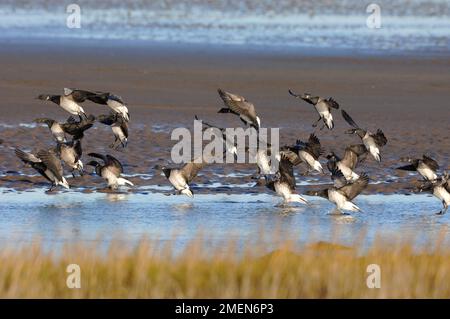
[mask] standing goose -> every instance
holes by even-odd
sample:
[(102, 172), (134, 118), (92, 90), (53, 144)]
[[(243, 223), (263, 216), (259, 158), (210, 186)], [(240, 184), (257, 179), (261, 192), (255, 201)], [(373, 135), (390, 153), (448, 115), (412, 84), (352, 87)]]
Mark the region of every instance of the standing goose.
[(98, 104), (105, 105), (109, 106), (115, 113), (120, 114), (121, 114), (124, 120), (128, 122), (130, 119), (128, 108), (122, 98), (119, 96), (108, 93), (98, 92), (94, 92), (97, 94), (93, 95), (91, 95), (87, 98), (91, 101)]
[(128, 123), (120, 113), (115, 113), (111, 112), (110, 115), (101, 115), (96, 118), (100, 123), (111, 126), (112, 131), (115, 137), (115, 141), (110, 145), (110, 148), (117, 149), (121, 144), (124, 149), (127, 145), (128, 141)]
[(426, 180), (432, 181), (437, 179), (438, 177), (436, 173), (439, 168), (438, 164), (435, 160), (430, 157), (423, 155), (423, 159), (418, 159), (406, 158), (401, 160), (411, 163), (408, 165), (396, 168), (399, 170), (412, 171), (416, 171)]
[(96, 174), (106, 180), (109, 188), (114, 190), (121, 186), (125, 186), (127, 185), (134, 186), (134, 184), (128, 180), (120, 176), (123, 172), (123, 167), (121, 163), (114, 157), (110, 155), (103, 155), (95, 153), (89, 153), (88, 155), (92, 157), (100, 159), (103, 161), (103, 165), (96, 161), (91, 161), (86, 164), (95, 167)]
[(52, 95), (42, 94), (38, 96), (38, 99), (45, 101), (50, 101), (58, 105), (68, 112), (73, 115), (77, 115), (81, 118), (81, 114), (86, 118), (86, 114), (84, 110), (79, 103), (83, 103), (88, 97), (96, 96), (94, 95), (96, 94), (88, 91), (69, 89), (70, 88), (64, 88), (64, 95)]
[(218, 89), (218, 92), (226, 107), (219, 110), (218, 113), (231, 113), (239, 116), (242, 122), (246, 125), (253, 127), (258, 131), (260, 127), (260, 118), (257, 116), (254, 105), (246, 100), (243, 96), (241, 96), (234, 94)]
[(296, 184), (294, 175), (293, 170), (293, 165), (290, 159), (283, 154), (281, 154), (280, 159), (278, 172), (275, 175), (275, 179), (270, 180), (268, 175), (266, 175), (266, 187), (274, 191), (283, 198), (286, 203), (292, 202), (296, 202), (306, 204), (309, 202), (300, 195), (295, 193)]
[(362, 174), (356, 181), (352, 182), (347, 182), (342, 172), (335, 168), (332, 173), (332, 178), (334, 182), (334, 186), (330, 188), (325, 189), (318, 191), (308, 191), (307, 194), (313, 196), (319, 196), (325, 198), (336, 205), (336, 206), (339, 211), (346, 210), (356, 212), (361, 210), (358, 206), (351, 202), (358, 195), (367, 187), (369, 180), (368, 176), (366, 174)]
[(29, 165), (38, 172), (49, 181), (53, 184), (48, 191), (52, 191), (54, 187), (60, 185), (68, 189), (69, 189), (69, 185), (63, 175), (63, 170), (61, 162), (58, 158), (53, 152), (49, 151), (42, 150), (37, 153), (37, 156), (33, 154), (25, 152), (19, 149), (15, 149), (15, 153), (18, 158), (22, 160), (25, 164)]
[(450, 178), (447, 172), (444, 176), (434, 180), (429, 180), (425, 182), (419, 187), (421, 191), (429, 191), (436, 197), (441, 200), (443, 205), (443, 209), (436, 214), (441, 215), (445, 214), (448, 209), (450, 205)]
[(347, 181), (354, 181), (358, 179), (359, 175), (354, 172), (355, 167), (356, 169), (357, 164), (364, 160), (365, 157), (368, 152), (364, 144), (349, 145), (345, 150), (344, 156), (341, 160), (334, 152), (329, 153), (326, 158), (328, 159), (327, 166), (330, 172), (338, 168), (343, 174)]
[(189, 185), (199, 172), (205, 165), (205, 161), (199, 162), (195, 160), (185, 164), (181, 169), (169, 168), (163, 166), (161, 168), (165, 176), (176, 190), (176, 194), (183, 194), (189, 197), (193, 198), (193, 193)]
[(316, 111), (319, 115), (319, 119), (313, 124), (313, 127), (316, 127), (319, 121), (323, 119), (324, 125), (321, 129), (326, 125), (328, 129), (332, 130), (334, 126), (333, 117), (331, 113), (331, 108), (339, 109), (339, 104), (332, 98), (325, 99), (317, 96), (315, 97), (308, 93), (302, 94), (297, 94), (293, 92), (293, 91), (289, 89), (289, 94), (297, 98), (299, 98), (314, 106)]
[(51, 133), (54, 138), (58, 143), (62, 143), (66, 142), (66, 139), (64, 130), (62, 125), (56, 121), (52, 119), (48, 118), (39, 118), (34, 120), (34, 122), (39, 123), (45, 123), (48, 127)]
[(63, 143), (58, 143), (56, 148), (56, 152), (64, 163), (69, 166), (72, 170), (72, 176), (75, 177), (75, 170), (79, 171), (80, 176), (83, 176), (83, 164), (80, 159), (82, 155), (82, 149), (80, 140), (72, 140), (74, 141)]
[(308, 174), (310, 170), (314, 170), (320, 172), (318, 173), (323, 173), (323, 168), (321, 164), (318, 160), (321, 155), (323, 154), (323, 150), (321, 146), (320, 141), (315, 134), (311, 134), (307, 142), (304, 142), (300, 140), (297, 140), (295, 146), (288, 146), (283, 149), (289, 151), (293, 152), (299, 157), (294, 162), (294, 166), (303, 162), (307, 165), (307, 172), (304, 174)]
[(346, 134), (356, 134), (361, 138), (363, 143), (368, 150), (377, 162), (381, 162), (380, 148), (387, 144), (387, 140), (382, 130), (378, 129), (376, 134), (372, 134), (372, 133), (366, 130), (361, 129), (353, 120), (348, 113), (342, 110), (342, 115), (348, 124), (354, 128), (347, 131)]

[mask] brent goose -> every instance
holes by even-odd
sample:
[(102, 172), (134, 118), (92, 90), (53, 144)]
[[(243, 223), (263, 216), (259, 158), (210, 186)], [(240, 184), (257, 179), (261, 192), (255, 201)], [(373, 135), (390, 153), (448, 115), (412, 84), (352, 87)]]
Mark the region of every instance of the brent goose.
[(336, 169), (332, 173), (332, 178), (334, 182), (334, 186), (329, 188), (318, 191), (308, 191), (307, 194), (313, 196), (319, 196), (327, 199), (331, 202), (335, 204), (338, 210), (346, 210), (356, 212), (362, 210), (351, 201), (358, 195), (367, 187), (369, 180), (368, 176), (366, 174), (362, 174), (356, 181), (352, 182), (347, 182), (344, 176), (340, 170)]
[(298, 158), (293, 159), (294, 161), (294, 165), (297, 165), (303, 162), (307, 164), (307, 172), (304, 174), (308, 174), (310, 170), (315, 170), (323, 174), (323, 168), (318, 159), (323, 154), (323, 150), (321, 146), (320, 141), (315, 134), (311, 134), (307, 142), (304, 142), (300, 140), (297, 140), (295, 145), (289, 146), (283, 148), (285, 152), (293, 152), (294, 154), (293, 156)]
[(66, 139), (64, 130), (61, 124), (54, 120), (49, 118), (39, 118), (34, 120), (34, 122), (39, 123), (45, 123), (48, 127), (52, 135), (55, 139), (57, 142), (62, 143), (66, 142)]
[(313, 124), (313, 127), (316, 127), (319, 121), (323, 120), (324, 124), (325, 125), (321, 127), (327, 126), (327, 128), (331, 130), (334, 126), (333, 117), (331, 113), (331, 108), (339, 109), (339, 104), (332, 98), (325, 99), (321, 97), (317, 96), (313, 97), (310, 93), (298, 94), (294, 93), (293, 91), (289, 89), (289, 93), (293, 96), (301, 99), (314, 106), (319, 115), (319, 119)]
[(446, 213), (450, 204), (450, 176), (446, 172), (443, 177), (438, 178), (434, 180), (430, 180), (426, 181), (419, 187), (421, 191), (429, 191), (437, 198), (442, 201), (443, 207), (441, 211), (436, 214), (441, 215)]
[(289, 158), (285, 155), (281, 153), (278, 172), (275, 174), (275, 178), (271, 179), (269, 175), (266, 175), (266, 187), (274, 191), (283, 198), (286, 203), (292, 202), (296, 202), (306, 204), (309, 202), (300, 195), (295, 193), (296, 184), (294, 175), (293, 170), (293, 165)]
[(423, 155), (423, 159), (403, 158), (402, 160), (410, 163), (411, 164), (404, 166), (396, 168), (400, 170), (413, 171), (417, 171), (424, 179), (432, 181), (437, 179), (438, 177), (436, 173), (439, 168), (439, 166), (437, 162), (429, 156)]
[(170, 168), (163, 166), (161, 169), (166, 177), (175, 189), (177, 195), (182, 194), (192, 198), (193, 197), (193, 193), (189, 185), (206, 163), (203, 161), (198, 163), (195, 159), (194, 161), (186, 163), (182, 168), (178, 169), (174, 168)]
[(89, 100), (95, 103), (109, 106), (115, 113), (121, 114), (123, 118), (126, 122), (130, 120), (128, 109), (125, 103), (121, 97), (113, 94), (100, 92), (94, 92), (97, 94), (88, 96)]
[(127, 122), (121, 113), (115, 113), (111, 112), (110, 115), (101, 115), (96, 118), (100, 123), (111, 126), (112, 131), (115, 137), (114, 142), (110, 146), (110, 148), (117, 149), (121, 144), (124, 149), (127, 145), (128, 141), (128, 126)]
[(241, 96), (234, 94), (218, 89), (218, 92), (226, 107), (221, 109), (220, 109), (218, 113), (231, 113), (239, 116), (241, 120), (245, 125), (249, 125), (254, 128), (258, 131), (260, 127), (260, 118), (257, 116), (254, 105), (246, 100), (243, 96)]
[(45, 101), (50, 101), (58, 105), (68, 112), (73, 115), (78, 115), (81, 120), (81, 115), (87, 117), (85, 112), (79, 103), (82, 103), (89, 97), (95, 96), (95, 93), (87, 91), (64, 88), (64, 95), (54, 95), (42, 94), (38, 96), (38, 99)]
[(77, 170), (82, 177), (83, 173), (83, 164), (80, 159), (82, 155), (82, 149), (80, 140), (74, 140), (69, 142), (63, 143), (58, 143), (56, 148), (56, 152), (59, 156), (62, 161), (72, 169), (72, 176), (75, 177), (75, 170)]
[(237, 158), (237, 146), (234, 140), (231, 140), (231, 139), (227, 137), (225, 129), (214, 125), (212, 125), (204, 121), (199, 119), (197, 115), (195, 115), (195, 120), (200, 121), (202, 121), (202, 124), (206, 126), (206, 128), (202, 130), (204, 131), (210, 128), (219, 130), (221, 133), (221, 137), (225, 144), (225, 146), (224, 157), (226, 154), (226, 152), (233, 154), (235, 161)]
[(329, 153), (326, 157), (328, 159), (327, 166), (330, 172), (338, 168), (343, 174), (347, 181), (354, 181), (359, 178), (359, 175), (354, 172), (354, 170), (358, 163), (362, 162), (365, 158), (368, 152), (367, 148), (362, 144), (358, 144), (354, 145), (351, 145), (346, 148), (342, 159), (333, 152)]
[(48, 191), (52, 191), (55, 186), (60, 185), (68, 189), (69, 185), (63, 175), (63, 168), (60, 160), (53, 152), (44, 150), (39, 151), (36, 155), (29, 153), (27, 153), (19, 149), (15, 149), (15, 153), (17, 157), (21, 159), (25, 164), (29, 165), (33, 168), (49, 181), (53, 184)]
[(94, 166), (96, 174), (106, 180), (110, 189), (116, 189), (120, 186), (125, 186), (127, 185), (134, 186), (134, 184), (128, 180), (120, 176), (123, 172), (123, 167), (121, 163), (114, 157), (110, 155), (103, 155), (95, 153), (90, 153), (87, 155), (103, 160), (103, 165), (96, 161), (91, 161), (86, 165)]
[(361, 138), (363, 143), (368, 150), (377, 162), (381, 162), (380, 148), (387, 144), (387, 140), (382, 130), (378, 129), (376, 134), (372, 134), (372, 133), (366, 130), (360, 128), (349, 115), (349, 114), (342, 109), (342, 115), (348, 124), (355, 128), (345, 132), (348, 134), (356, 134)]

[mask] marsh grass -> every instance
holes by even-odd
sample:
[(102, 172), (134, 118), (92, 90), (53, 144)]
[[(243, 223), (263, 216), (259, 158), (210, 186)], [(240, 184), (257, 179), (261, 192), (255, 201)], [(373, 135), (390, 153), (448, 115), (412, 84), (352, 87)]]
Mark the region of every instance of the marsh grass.
[[(379, 239), (369, 247), (361, 247), (360, 240), (349, 246), (318, 241), (301, 247), (289, 239), (283, 240), (278, 236), (276, 249), (269, 251), (263, 244), (257, 245), (257, 239), (243, 249), (233, 240), (211, 250), (210, 240), (201, 236), (176, 253), (170, 242), (164, 244), (144, 238), (132, 248), (114, 240), (105, 251), (93, 244), (78, 244), (67, 246), (59, 253), (47, 251), (38, 243), (18, 249), (4, 248), (0, 250), (0, 297), (5, 298), (183, 298), (450, 298), (450, 248), (445, 243), (445, 234), (419, 247), (410, 239), (385, 242)], [(81, 267), (81, 289), (69, 289), (66, 285), (67, 276), (66, 267), (74, 262)], [(367, 268), (371, 264), (378, 264), (381, 268), (381, 289), (369, 289), (366, 284)]]

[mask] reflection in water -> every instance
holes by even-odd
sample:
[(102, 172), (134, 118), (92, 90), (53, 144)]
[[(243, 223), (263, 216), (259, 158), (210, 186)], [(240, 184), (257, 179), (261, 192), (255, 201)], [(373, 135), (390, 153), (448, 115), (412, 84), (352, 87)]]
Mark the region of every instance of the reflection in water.
[(190, 203), (183, 203), (173, 204), (169, 206), (173, 209), (172, 210), (179, 212), (183, 212), (184, 213), (189, 211), (193, 209), (194, 208), (194, 204), (192, 202)]
[(106, 195), (106, 199), (111, 202), (115, 202), (124, 201), (128, 199), (128, 193), (107, 193)]

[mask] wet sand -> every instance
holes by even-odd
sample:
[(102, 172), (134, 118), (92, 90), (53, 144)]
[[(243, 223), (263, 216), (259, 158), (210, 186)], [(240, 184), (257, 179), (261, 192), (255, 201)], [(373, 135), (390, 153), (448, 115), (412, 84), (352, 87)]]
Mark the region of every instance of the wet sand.
[[(407, 193), (419, 176), (394, 170), (402, 156), (420, 156), (424, 153), (432, 155), (444, 169), (450, 169), (450, 58), (438, 57), (362, 57), (321, 55), (315, 56), (293, 52), (283, 53), (248, 50), (241, 48), (170, 45), (155, 46), (129, 42), (117, 43), (10, 43), (0, 44), (0, 141), (0, 187), (19, 189), (44, 188), (48, 184), (30, 168), (26, 168), (15, 156), (12, 147), (35, 151), (53, 146), (53, 140), (47, 128), (29, 126), (34, 118), (46, 116), (63, 122), (69, 115), (55, 105), (34, 99), (40, 93), (58, 94), (66, 87), (115, 92), (127, 101), (131, 115), (129, 146), (125, 151), (113, 151), (107, 147), (113, 140), (111, 129), (100, 124), (88, 131), (83, 142), (84, 152), (110, 153), (125, 163), (125, 173), (132, 175), (129, 179), (139, 187), (130, 191), (141, 192), (149, 185), (169, 186), (164, 178), (152, 168), (157, 164), (166, 164), (170, 159), (170, 151), (175, 142), (170, 140), (170, 133), (173, 128), (181, 126), (192, 128), (195, 113), (204, 120), (226, 127), (242, 126), (237, 117), (216, 113), (222, 104), (216, 92), (219, 87), (245, 96), (256, 105), (264, 127), (280, 127), (281, 144), (293, 143), (297, 138), (305, 139), (315, 130), (310, 126), (316, 119), (316, 114), (312, 107), (288, 96), (288, 88), (334, 98), (362, 125), (372, 130), (382, 128), (389, 142), (382, 150), (383, 162), (379, 165), (369, 158), (357, 171), (367, 171), (374, 183), (364, 193)], [(224, 165), (216, 164), (207, 167), (196, 179), (199, 193), (218, 192), (233, 193), (244, 191), (232, 185), (254, 183), (250, 176), (255, 171), (255, 164)], [(335, 112), (336, 126), (333, 131), (316, 131), (326, 150), (342, 154), (346, 145), (359, 142), (359, 138), (343, 134), (348, 127), (341, 117), (339, 112)], [(88, 192), (98, 189), (105, 183), (98, 177), (88, 175), (68, 181), (74, 190)], [(314, 175), (310, 177), (298, 176), (297, 183), (311, 181), (305, 184), (325, 183), (330, 180), (327, 176)], [(95, 115), (109, 113), (107, 107), (86, 102), (85, 111)], [(250, 193), (266, 192), (265, 187), (249, 187), (244, 190)], [(319, 186), (299, 185), (299, 193), (311, 188)], [(223, 183), (224, 187), (208, 188), (213, 183)], [(222, 177), (233, 173), (245, 174), (238, 177)]]

